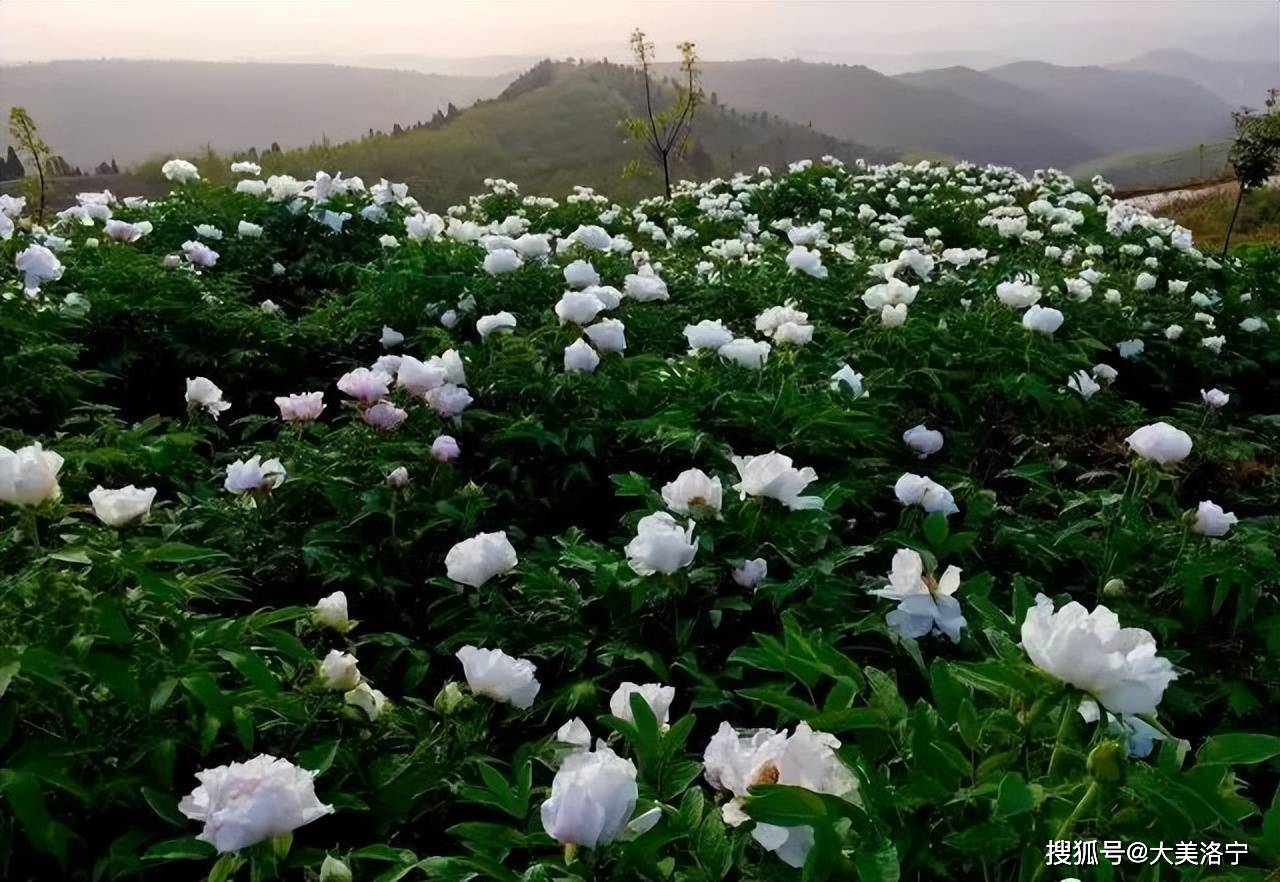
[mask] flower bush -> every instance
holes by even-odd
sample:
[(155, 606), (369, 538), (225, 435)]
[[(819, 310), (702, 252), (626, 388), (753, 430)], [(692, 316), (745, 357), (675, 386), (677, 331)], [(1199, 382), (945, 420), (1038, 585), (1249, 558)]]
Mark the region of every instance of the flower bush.
[[(210, 185), (188, 161), (165, 164), (175, 190), (157, 202), (92, 193), (41, 229), (11, 200), (0, 263), (0, 860), (11, 878), (401, 880), (1039, 879), (1263, 879), (1280, 860), (1278, 466), (1280, 253), (1254, 247), (1221, 264), (1197, 251), (1187, 231), (1114, 200), (1104, 182), (965, 165), (847, 166), (829, 159), (678, 187), (674, 197), (621, 206), (583, 187), (561, 200), (524, 195), (506, 180), (437, 215), (399, 185), (324, 174), (303, 182), (240, 164), (237, 187)], [(1246, 849), (1224, 864), (1051, 866), (1054, 840), (1233, 843)]]

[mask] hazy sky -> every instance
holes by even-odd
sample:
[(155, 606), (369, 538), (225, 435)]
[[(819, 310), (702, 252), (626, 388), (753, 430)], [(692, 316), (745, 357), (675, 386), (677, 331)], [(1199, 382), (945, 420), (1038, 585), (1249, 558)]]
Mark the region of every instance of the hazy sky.
[(678, 40), (693, 39), (705, 59), (765, 56), (872, 62), (886, 55), (957, 52), (1082, 64), (1116, 61), (1153, 48), (1184, 47), (1219, 56), (1280, 57), (1280, 5), (1274, 0), (996, 0), (985, 2), (786, 0), (478, 0), (471, 2), (440, 0), (0, 0), (0, 62), (61, 58), (176, 58), (210, 60), (343, 60), (378, 54), (473, 55), (626, 56), (626, 36), (635, 25), (644, 28), (665, 52)]

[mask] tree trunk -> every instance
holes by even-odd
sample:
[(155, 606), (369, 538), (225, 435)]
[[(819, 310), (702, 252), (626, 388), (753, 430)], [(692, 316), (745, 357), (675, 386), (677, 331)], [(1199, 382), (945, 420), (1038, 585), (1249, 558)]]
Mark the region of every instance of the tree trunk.
[(1241, 183), (1238, 193), (1237, 199), (1234, 206), (1230, 221), (1227, 228), (1221, 257), (1224, 263), (1227, 256), (1232, 233), (1237, 217), (1239, 209), (1245, 193), (1245, 187)]
[(668, 155), (665, 153), (662, 154), (662, 161), (664, 176), (664, 182), (666, 198), (670, 200), (672, 195)]

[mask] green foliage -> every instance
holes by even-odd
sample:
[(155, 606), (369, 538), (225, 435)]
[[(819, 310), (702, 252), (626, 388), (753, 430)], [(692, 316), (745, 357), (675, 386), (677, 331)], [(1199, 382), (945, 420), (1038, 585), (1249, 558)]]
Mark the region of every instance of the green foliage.
[[(1054, 839), (1247, 842), (1250, 851), (1231, 877), (1262, 882), (1280, 858), (1276, 663), (1280, 658), (1277, 308), (1280, 253), (1255, 246), (1216, 267), (1158, 221), (1110, 230), (1104, 197), (1053, 174), (1026, 180), (1004, 170), (849, 167), (822, 161), (778, 173), (676, 188), (674, 197), (624, 205), (585, 191), (562, 203), (530, 199), (502, 181), (458, 211), (458, 223), (501, 224), (512, 214), (565, 246), (503, 275), (483, 271), (484, 248), (460, 235), (413, 241), (401, 232), (415, 206), (389, 201), (385, 220), (360, 216), (366, 197), (336, 192), (321, 207), (353, 214), (340, 234), (317, 222), (308, 203), (253, 197), (203, 179), (148, 206), (112, 205), (116, 219), (154, 224), (136, 243), (112, 242), (99, 223), (61, 222), (63, 276), (30, 297), (9, 269), (0, 296), (0, 444), (15, 449), (36, 440), (63, 456), (60, 500), (0, 511), (0, 862), (12, 879), (341, 879), (338, 861), (358, 880), (1015, 880), (1212, 879), (1202, 866), (1044, 868), (1045, 844)], [(1148, 723), (1161, 736), (1149, 758), (1130, 757), (1110, 721), (1085, 722), (1079, 693), (1038, 669), (1018, 642), (1036, 594), (1111, 608), (1125, 626), (1147, 628), (1179, 673)], [(264, 752), (316, 773), (316, 793), (335, 813), (221, 858), (179, 806), (197, 772)], [(540, 808), (568, 749), (552, 733), (574, 716), (636, 767), (637, 817), (656, 810), (656, 823), (598, 849), (565, 848), (544, 832)], [(659, 265), (670, 300), (625, 299), (610, 315), (626, 323), (626, 354), (603, 354), (595, 373), (565, 373), (562, 352), (582, 334), (555, 316), (569, 260), (589, 259), (606, 284), (624, 288), (635, 256), (567, 241), (579, 224), (601, 224)], [(332, 384), (345, 372), (381, 357), (384, 323), (405, 334), (404, 354), (460, 353), (475, 404), (446, 420), (400, 387), (388, 393), (409, 415), (396, 432), (374, 430)], [(731, 796), (703, 775), (704, 748), (724, 720), (736, 728), (824, 732), (854, 787), (841, 795), (796, 784), (766, 762)], [(664, 508), (663, 485), (694, 466), (722, 482), (721, 509), (694, 512), (694, 560), (671, 575), (638, 575), (625, 552), (641, 518)], [(894, 603), (878, 595), (898, 549), (915, 550), (933, 590), (954, 565), (966, 624), (958, 639), (904, 636), (885, 620)], [(815, 330), (807, 346), (776, 344), (758, 372), (688, 348), (684, 327), (711, 318), (748, 337), (763, 311), (793, 300)], [(937, 247), (904, 326), (888, 328), (861, 301), (892, 231)], [(542, 689), (526, 711), (469, 691), (454, 652), (470, 643), (534, 661)], [(733, 458), (776, 450), (815, 470), (821, 509), (791, 510), (773, 498), (739, 495)], [(447, 577), (446, 554), (464, 538), (503, 530), (519, 554), (513, 571), (471, 588)], [(362, 675), (390, 700), (376, 720), (318, 681), (317, 664), (331, 649), (357, 654)], [(994, 289), (1022, 273), (1068, 318), (1054, 337), (1028, 333)], [(1123, 438), (1157, 419), (1185, 428), (1195, 442), (1187, 461), (1164, 469), (1132, 458)], [(1032, 213), (1043, 242), (1006, 237), (983, 219), (996, 202), (1028, 207), (1041, 199), (1084, 216), (1068, 233)], [(115, 529), (94, 518), (88, 493), (131, 483), (158, 489), (149, 520)], [(282, 460), (288, 480), (248, 499), (224, 491), (225, 466), (256, 454)], [(958, 512), (927, 514), (894, 498), (903, 472), (923, 473), (953, 493)], [(788, 269), (788, 229), (821, 223), (824, 279)], [(214, 268), (163, 268), (205, 222), (225, 231)], [(760, 825), (808, 828), (813, 843), (795, 869), (761, 846)], [(315, 424), (282, 424), (274, 397), (322, 389), (328, 408)], [(183, 400), (184, 378), (210, 377), (233, 406), (216, 420)], [(1241, 518), (1222, 539), (1193, 531), (1191, 510), (1210, 497)], [(637, 693), (618, 707), (609, 698), (626, 681), (676, 687), (667, 720)], [(336, 589), (348, 595), (354, 629), (323, 629), (311, 607)], [(1119, 365), (1117, 380), (1085, 400), (1064, 383), (1100, 361)], [(921, 422), (945, 432), (945, 448), (923, 462), (901, 439)], [(1103, 276), (1087, 301), (1062, 293), (1087, 260)], [(480, 339), (475, 320), (505, 310), (517, 319), (516, 331)], [(447, 432), (463, 450), (453, 464), (431, 458), (432, 440)], [(26, 227), (0, 246), (1, 267), (34, 242)], [(759, 556), (769, 575), (743, 588), (733, 570)], [(844, 362), (863, 373), (864, 396), (831, 380)], [(962, 268), (942, 260), (943, 248), (987, 250)], [(1199, 389), (1230, 390), (1227, 408), (1206, 408)], [(1113, 347), (1139, 337), (1143, 357), (1119, 361)], [(241, 219), (263, 227), (261, 239), (235, 236)], [(386, 484), (396, 466), (408, 468), (408, 487)], [(1142, 272), (1160, 275), (1155, 290), (1135, 290)], [(1203, 345), (1216, 332), (1228, 336), (1220, 355)], [(87, 311), (66, 308), (71, 291), (87, 299)]]

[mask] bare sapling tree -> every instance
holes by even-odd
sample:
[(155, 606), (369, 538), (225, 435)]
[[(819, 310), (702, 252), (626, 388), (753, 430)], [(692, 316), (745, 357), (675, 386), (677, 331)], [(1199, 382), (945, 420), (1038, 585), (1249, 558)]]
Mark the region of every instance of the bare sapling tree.
[[(630, 139), (642, 141), (651, 161), (662, 169), (666, 197), (671, 198), (671, 161), (684, 156), (696, 111), (704, 99), (699, 83), (698, 60), (693, 42), (681, 42), (677, 47), (680, 53), (679, 76), (673, 82), (674, 96), (666, 108), (655, 109), (655, 49), (642, 30), (636, 28), (630, 39), (632, 54), (643, 78), (645, 103), (644, 114), (626, 117), (619, 122)], [(634, 163), (628, 171), (637, 170)]]
[[(19, 155), (24, 155), (35, 169), (34, 179), (28, 175), (24, 182), (24, 189), (30, 189), (37, 203), (37, 224), (43, 224), (46, 202), (46, 170), (50, 165), (51, 151), (48, 145), (39, 134), (35, 124), (28, 112), (23, 107), (15, 106), (10, 109), (9, 118), (9, 127), (10, 137)], [(32, 181), (31, 185), (26, 185), (25, 181)]]

